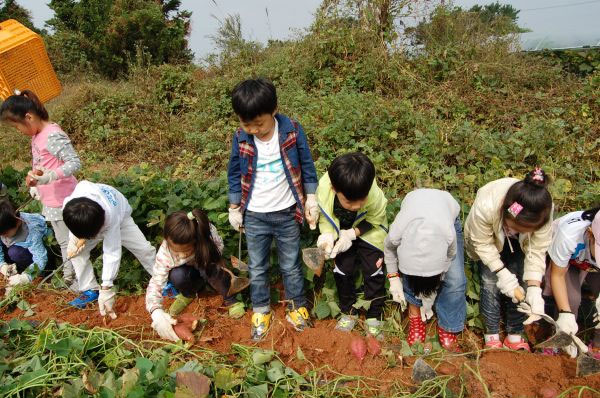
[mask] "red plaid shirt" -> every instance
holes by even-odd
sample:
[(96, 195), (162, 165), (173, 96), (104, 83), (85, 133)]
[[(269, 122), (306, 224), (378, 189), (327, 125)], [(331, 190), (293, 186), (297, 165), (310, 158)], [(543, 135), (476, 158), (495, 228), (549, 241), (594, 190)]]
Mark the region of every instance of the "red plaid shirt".
[[(285, 171), (286, 177), (297, 203), (295, 219), (301, 224), (304, 222), (304, 212), (305, 192), (303, 184), (310, 183), (314, 184), (315, 190), (317, 183), (316, 172), (301, 126), (296, 122), (281, 115), (277, 115), (280, 121), (280, 131), (281, 137), (286, 137), (282, 143), (280, 140), (280, 152)], [(254, 181), (256, 160), (256, 149), (253, 139), (248, 140), (243, 137), (247, 134), (240, 128), (236, 132), (236, 138), (239, 144), (239, 158), (245, 158), (247, 162), (247, 173), (241, 173), (241, 198), (240, 205), (243, 212), (246, 208)], [(308, 157), (302, 161), (302, 155), (307, 156), (306, 153), (302, 154), (298, 154), (298, 160), (295, 165), (289, 155), (295, 151), (299, 153), (299, 137), (301, 137), (302, 143), (302, 149), (308, 151)], [(291, 122), (292, 130), (288, 132), (290, 123)], [(232, 176), (230, 160), (230, 179)], [(303, 168), (305, 171), (303, 175)]]

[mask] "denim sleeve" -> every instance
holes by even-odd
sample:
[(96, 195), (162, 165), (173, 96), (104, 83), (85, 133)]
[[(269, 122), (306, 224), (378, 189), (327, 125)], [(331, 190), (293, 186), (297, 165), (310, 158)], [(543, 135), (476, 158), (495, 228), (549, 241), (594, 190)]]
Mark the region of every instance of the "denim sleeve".
[(316, 170), (310, 150), (306, 136), (301, 125), (298, 122), (298, 134), (296, 144), (299, 156), (299, 160), (301, 165), (301, 173), (304, 189), (306, 194), (313, 194), (316, 192), (318, 181)]
[(239, 204), (241, 201), (242, 192), (241, 187), (241, 173), (239, 151), (239, 146), (237, 134), (234, 134), (232, 142), (232, 148), (229, 161), (228, 168), (229, 202), (232, 204)]

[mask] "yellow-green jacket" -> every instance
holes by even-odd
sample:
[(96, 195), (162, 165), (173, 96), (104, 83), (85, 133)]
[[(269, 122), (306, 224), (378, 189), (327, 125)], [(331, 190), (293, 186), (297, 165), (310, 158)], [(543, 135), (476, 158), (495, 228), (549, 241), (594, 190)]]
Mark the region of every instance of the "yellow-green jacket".
[[(356, 226), (365, 219), (374, 227), (358, 238), (383, 251), (385, 238), (388, 230), (388, 224), (386, 214), (387, 199), (382, 191), (374, 181), (367, 198), (365, 205), (357, 212), (357, 216), (352, 227)], [(334, 216), (333, 212), (335, 193), (332, 187), (330, 179), (327, 173), (320, 178), (316, 193), (316, 197), (321, 211), (321, 216), (319, 219), (319, 228), (321, 233), (331, 233), (338, 239), (340, 229), (339, 220)]]

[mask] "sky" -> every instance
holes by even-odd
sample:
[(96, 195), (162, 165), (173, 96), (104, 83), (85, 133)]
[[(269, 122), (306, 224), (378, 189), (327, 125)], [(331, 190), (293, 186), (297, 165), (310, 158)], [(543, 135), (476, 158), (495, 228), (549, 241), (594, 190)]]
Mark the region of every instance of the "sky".
[[(243, 34), (246, 39), (256, 40), (265, 43), (270, 39), (285, 39), (293, 36), (303, 29), (308, 27), (321, 0), (182, 0), (182, 8), (192, 11), (192, 29), (190, 39), (190, 46), (198, 61), (215, 50), (208, 36), (215, 33), (218, 27), (218, 19), (222, 19), (231, 14), (240, 14)], [(522, 36), (523, 48), (530, 49), (544, 47), (576, 47), (584, 45), (600, 45), (600, 0), (499, 0), (504, 4), (510, 4), (521, 11), (519, 15), (519, 25), (533, 31)], [(17, 0), (20, 4), (31, 11), (35, 25), (41, 28), (53, 14), (47, 5), (48, 0)], [(453, 4), (467, 8), (475, 4), (484, 5), (495, 1), (492, 0), (454, 0)]]

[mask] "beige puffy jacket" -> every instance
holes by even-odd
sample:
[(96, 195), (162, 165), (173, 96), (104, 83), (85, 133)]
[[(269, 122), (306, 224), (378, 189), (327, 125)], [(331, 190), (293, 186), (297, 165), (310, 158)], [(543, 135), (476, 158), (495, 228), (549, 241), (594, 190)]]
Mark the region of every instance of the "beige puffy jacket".
[[(500, 256), (504, 243), (505, 235), (502, 227), (503, 221), (500, 213), (500, 209), (509, 188), (520, 180), (513, 178), (503, 178), (491, 182), (485, 185), (478, 190), (475, 200), (466, 220), (464, 231), (465, 249), (470, 258), (474, 260), (480, 260), (493, 271), (497, 271), (504, 266)], [(552, 212), (549, 221), (538, 230), (532, 233), (520, 234), (519, 241), (525, 255), (523, 280), (541, 281), (546, 269), (545, 257), (552, 240)]]

